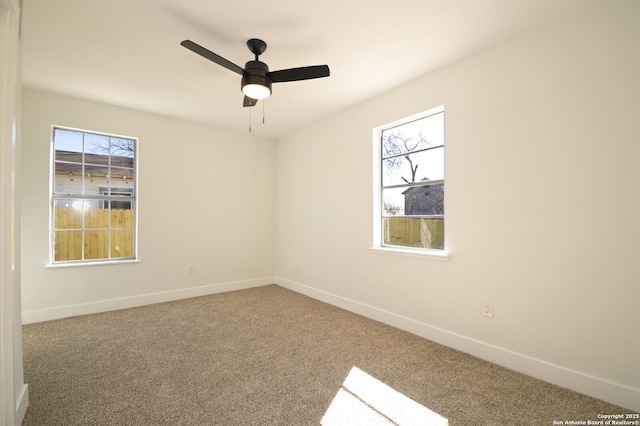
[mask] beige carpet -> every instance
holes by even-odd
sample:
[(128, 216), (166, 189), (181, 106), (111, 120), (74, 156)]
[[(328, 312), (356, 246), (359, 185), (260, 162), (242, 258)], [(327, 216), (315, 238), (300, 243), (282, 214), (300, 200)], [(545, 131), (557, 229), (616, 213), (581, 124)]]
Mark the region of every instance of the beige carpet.
[(623, 413), (628, 411), (595, 399), (522, 375), (407, 333), (276, 286), (262, 287), (137, 308), (52, 321), (24, 326), (25, 381), (29, 384), (30, 405), (22, 425), (318, 425), (349, 372), (355, 366), (422, 405), (447, 418), (450, 425), (552, 425), (554, 420), (596, 420), (598, 413)]

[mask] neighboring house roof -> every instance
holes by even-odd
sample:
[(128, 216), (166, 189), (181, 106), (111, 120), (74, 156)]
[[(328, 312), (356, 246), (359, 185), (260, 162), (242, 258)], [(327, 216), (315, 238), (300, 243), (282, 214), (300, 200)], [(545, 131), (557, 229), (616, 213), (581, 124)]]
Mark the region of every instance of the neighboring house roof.
[[(409, 191), (414, 189), (415, 188), (417, 187), (411, 187), (401, 193), (404, 194)], [(423, 177), (423, 179), (418, 182), (421, 182), (430, 181), (430, 179), (425, 177), (424, 179)]]

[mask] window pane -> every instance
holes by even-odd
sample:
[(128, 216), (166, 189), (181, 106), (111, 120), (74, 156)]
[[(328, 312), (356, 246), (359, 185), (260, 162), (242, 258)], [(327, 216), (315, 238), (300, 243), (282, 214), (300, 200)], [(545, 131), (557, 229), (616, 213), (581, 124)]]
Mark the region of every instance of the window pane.
[(109, 137), (100, 135), (85, 133), (85, 162), (92, 164), (109, 165)]
[(391, 189), (383, 189), (382, 194), (383, 207), (382, 214), (383, 216), (387, 216), (404, 215), (404, 196), (403, 192), (407, 190), (407, 188), (395, 188)]
[(382, 158), (388, 157), (432, 147), (444, 145), (444, 113), (439, 113), (382, 131)]
[(101, 194), (100, 187), (107, 185), (109, 180), (108, 176), (109, 172), (109, 168), (104, 166), (90, 165), (86, 165), (84, 170), (85, 172), (83, 179), (83, 190), (82, 194), (93, 195), (97, 195)]
[(60, 194), (81, 194), (83, 182), (82, 177), (82, 164), (76, 163), (63, 163), (55, 162), (54, 181), (54, 192)]
[(111, 143), (110, 152), (114, 162), (112, 165), (116, 166), (132, 168), (134, 164), (133, 160), (135, 156), (135, 141), (129, 139), (115, 138), (113, 137), (109, 139)]
[(54, 261), (73, 261), (82, 260), (82, 249), (83, 245), (82, 240), (82, 231), (77, 230), (73, 231), (69, 230), (63, 230), (54, 232)]
[(428, 180), (439, 180), (444, 179), (444, 147), (440, 147), (435, 149), (413, 153), (408, 153), (398, 157), (394, 157), (383, 160), (382, 182), (383, 186), (397, 185), (420, 182)]
[(84, 233), (84, 258), (88, 260), (95, 260), (108, 258), (108, 231), (104, 230), (86, 230)]
[(54, 226), (56, 230), (71, 229), (82, 229), (82, 213), (84, 204), (82, 199), (70, 199), (57, 199), (54, 204)]
[[(56, 160), (59, 160), (58, 155), (62, 155), (66, 153), (73, 153), (82, 154), (83, 150), (83, 138), (82, 133), (74, 131), (61, 129), (54, 129), (54, 147), (56, 154)], [(79, 159), (74, 161), (82, 161), (80, 154)]]
[(85, 200), (84, 218), (85, 222), (84, 225), (85, 229), (108, 229), (110, 224), (109, 211), (110, 210), (103, 208), (105, 201), (101, 200)]
[(388, 245), (442, 250), (444, 247), (444, 219), (430, 219), (399, 217), (387, 217), (383, 219), (383, 244)]
[(130, 258), (134, 256), (134, 240), (133, 236), (134, 234), (132, 229), (115, 229), (111, 231), (111, 258)]
[(417, 187), (404, 187), (388, 189), (384, 189), (382, 193), (382, 201), (383, 199), (382, 212), (382, 216), (421, 215), (444, 215), (444, 183), (438, 184), (421, 186)]
[(120, 207), (119, 202), (112, 201), (112, 209), (110, 210), (111, 222), (111, 227), (121, 229), (133, 229), (134, 213), (130, 205), (128, 209), (118, 208)]

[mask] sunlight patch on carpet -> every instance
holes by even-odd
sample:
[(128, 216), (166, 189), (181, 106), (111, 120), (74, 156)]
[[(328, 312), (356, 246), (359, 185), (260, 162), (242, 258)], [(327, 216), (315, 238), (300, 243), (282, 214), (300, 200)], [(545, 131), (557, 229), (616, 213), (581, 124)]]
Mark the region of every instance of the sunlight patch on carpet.
[(351, 426), (362, 425), (372, 426), (383, 425), (395, 425), (399, 426), (422, 425), (444, 426), (448, 425), (448, 420), (409, 398), (354, 366), (349, 373), (324, 415), (320, 423), (324, 426), (330, 426), (347, 425)]

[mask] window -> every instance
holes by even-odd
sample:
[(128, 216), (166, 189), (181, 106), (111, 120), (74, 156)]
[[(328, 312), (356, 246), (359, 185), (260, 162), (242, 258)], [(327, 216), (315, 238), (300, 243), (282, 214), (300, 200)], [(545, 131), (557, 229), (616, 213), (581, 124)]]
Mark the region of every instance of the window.
[(374, 247), (380, 247), (444, 251), (444, 108), (440, 107), (426, 112), (376, 129), (374, 133), (376, 140), (376, 194)]
[(137, 139), (58, 127), (53, 127), (51, 205), (51, 263), (77, 263), (136, 259), (136, 217), (136, 158)]

